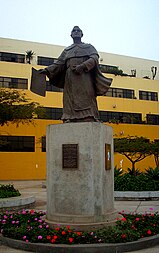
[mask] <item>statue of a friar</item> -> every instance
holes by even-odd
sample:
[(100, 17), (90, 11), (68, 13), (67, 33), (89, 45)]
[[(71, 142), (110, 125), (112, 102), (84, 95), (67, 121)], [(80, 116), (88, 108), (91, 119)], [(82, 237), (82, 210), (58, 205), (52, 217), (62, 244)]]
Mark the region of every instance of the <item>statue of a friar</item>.
[(112, 82), (112, 78), (107, 78), (103, 75), (99, 69), (99, 61), (98, 63), (99, 56), (97, 51), (92, 45), (81, 42), (83, 34), (82, 30), (78, 26), (74, 26), (70, 36), (73, 38), (73, 44), (65, 49), (61, 54), (55, 63), (45, 68), (38, 71), (41, 75), (45, 75), (49, 78), (50, 84), (57, 86), (55, 87), (63, 88), (63, 112), (62, 119), (64, 123), (73, 122), (82, 122), (99, 121), (99, 114), (98, 110), (96, 97), (105, 95), (109, 88)]

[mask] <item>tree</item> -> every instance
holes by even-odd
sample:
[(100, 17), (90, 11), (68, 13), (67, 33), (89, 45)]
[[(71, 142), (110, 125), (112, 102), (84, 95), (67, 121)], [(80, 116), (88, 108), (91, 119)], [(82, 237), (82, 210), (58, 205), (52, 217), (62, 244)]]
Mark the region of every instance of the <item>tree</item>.
[(31, 60), (32, 60), (35, 54), (34, 51), (30, 50), (27, 50), (26, 53), (26, 57), (27, 63), (31, 64)]
[(42, 117), (44, 113), (44, 112), (43, 108), (39, 106), (39, 104), (34, 102), (30, 102), (28, 98), (26, 98), (25, 93), (21, 93), (16, 90), (8, 90), (1, 88), (0, 91), (0, 125), (2, 126), (7, 123), (10, 122), (18, 124), (21, 122), (23, 123), (28, 122), (26, 123), (31, 122), (33, 118)]
[(133, 175), (136, 175), (137, 171), (135, 168), (135, 164), (140, 161), (144, 159), (148, 156), (150, 156), (150, 145), (149, 140), (143, 137), (138, 137), (128, 136), (130, 137), (119, 138), (115, 138), (114, 141), (114, 151), (119, 153), (123, 155), (132, 163), (132, 167), (131, 171)]
[(154, 157), (156, 165), (156, 166), (159, 170), (159, 141), (153, 141), (155, 142), (151, 142), (151, 145), (150, 152)]

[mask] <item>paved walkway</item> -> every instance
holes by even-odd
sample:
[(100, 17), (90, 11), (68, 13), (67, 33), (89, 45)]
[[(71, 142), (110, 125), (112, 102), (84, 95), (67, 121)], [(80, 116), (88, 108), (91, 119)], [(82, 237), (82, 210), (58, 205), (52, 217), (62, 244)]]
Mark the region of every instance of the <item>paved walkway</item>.
[[(14, 184), (14, 187), (20, 191), (22, 193), (26, 195), (34, 195), (36, 198), (36, 204), (35, 209), (38, 210), (46, 210), (46, 188), (43, 188), (43, 181), (39, 181), (35, 180), (37, 181), (0, 181), (0, 184), (5, 184), (9, 183)], [(126, 212), (154, 212), (158, 211), (159, 213), (159, 201), (115, 201), (115, 207), (118, 211), (122, 211), (123, 210)], [(0, 253), (24, 253), (27, 251), (18, 250), (7, 247), (3, 245), (0, 245)], [(159, 245), (155, 247), (142, 250), (130, 252), (128, 253), (159, 253)]]

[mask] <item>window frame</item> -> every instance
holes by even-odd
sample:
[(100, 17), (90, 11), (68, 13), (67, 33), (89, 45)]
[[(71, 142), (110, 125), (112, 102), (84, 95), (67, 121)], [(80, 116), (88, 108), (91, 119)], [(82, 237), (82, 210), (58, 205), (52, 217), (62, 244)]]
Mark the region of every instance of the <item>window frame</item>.
[(139, 99), (142, 100), (154, 101), (158, 101), (158, 93), (156, 92), (147, 91), (139, 90)]
[(35, 136), (14, 136), (4, 135), (0, 135), (0, 140), (6, 142), (6, 145), (5, 143), (0, 145), (0, 152), (35, 152)]
[(0, 88), (7, 88), (22, 89), (28, 89), (28, 79), (24, 78), (7, 77), (2, 76), (0, 76)]
[(0, 61), (12, 62), (17, 63), (25, 63), (25, 54), (14, 53), (6, 52), (0, 52)]
[(110, 87), (105, 96), (112, 97), (124, 98), (129, 99), (134, 99), (135, 97), (134, 93), (135, 91), (131, 89), (126, 89), (118, 88)]

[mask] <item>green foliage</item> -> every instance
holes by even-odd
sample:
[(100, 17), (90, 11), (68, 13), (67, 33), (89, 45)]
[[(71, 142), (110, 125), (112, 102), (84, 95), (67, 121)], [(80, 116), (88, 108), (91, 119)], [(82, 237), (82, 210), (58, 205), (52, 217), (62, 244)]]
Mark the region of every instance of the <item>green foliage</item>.
[(158, 213), (153, 214), (149, 213), (141, 214), (126, 214), (123, 212), (121, 213), (123, 218), (117, 220), (116, 226), (112, 227), (108, 227), (94, 231), (87, 231), (83, 232), (74, 230), (69, 226), (65, 227), (58, 226), (53, 229), (49, 228), (49, 225), (43, 220), (44, 212), (36, 212), (33, 210), (24, 210), (20, 212), (6, 212), (0, 214), (0, 231), (2, 231), (2, 235), (10, 238), (27, 242), (36, 243), (66, 244), (79, 244), (102, 243), (123, 243), (137, 240), (141, 238), (150, 236), (155, 235), (159, 233), (159, 218)]
[(151, 142), (151, 145), (150, 152), (154, 157), (156, 165), (156, 167), (158, 167), (159, 169), (159, 141), (155, 141)]
[(107, 73), (110, 73), (116, 75), (123, 75), (123, 71), (120, 69), (118, 68), (120, 67), (114, 67), (110, 69), (110, 72), (108, 68)]
[(139, 169), (135, 169), (131, 168), (133, 169), (129, 168), (127, 169), (127, 173), (133, 176), (140, 175), (141, 173)]
[(31, 122), (32, 119), (42, 115), (44, 114), (44, 110), (40, 107), (38, 103), (32, 102), (31, 103), (27, 97), (26, 99), (25, 93), (21, 93), (16, 90), (8, 90), (1, 88), (0, 91), (0, 125), (2, 126), (7, 123), (10, 122), (18, 124), (21, 122), (23, 123), (27, 123)]
[(31, 50), (27, 50), (26, 53), (26, 57), (27, 63), (31, 64), (31, 60), (32, 60), (35, 54), (35, 52)]
[[(126, 173), (125, 173), (121, 175), (116, 175), (116, 171), (114, 174), (114, 190), (117, 191), (159, 191), (159, 172), (158, 168), (154, 169), (154, 170), (150, 168), (148, 171), (147, 169), (145, 173), (141, 173), (139, 170), (135, 170), (139, 172), (135, 174), (134, 174), (131, 170)], [(132, 172), (130, 174), (130, 171)]]
[[(112, 74), (114, 74), (116, 77), (117, 75), (124, 76), (129, 76), (127, 74), (123, 72), (124, 71), (118, 68), (120, 67), (114, 66), (110, 67), (112, 68), (105, 69), (107, 70), (103, 72), (109, 73)], [(103, 71), (102, 67), (101, 65), (101, 71)]]
[(114, 177), (115, 177), (119, 176), (123, 174), (123, 172), (121, 168), (117, 168), (117, 166), (115, 166), (114, 171)]
[(0, 198), (6, 198), (19, 196), (21, 195), (19, 191), (20, 190), (15, 189), (13, 185), (12, 184), (4, 185), (0, 184)]
[(157, 166), (154, 170), (153, 168), (146, 169), (146, 172), (145, 173), (147, 177), (151, 180), (159, 180), (159, 169)]

